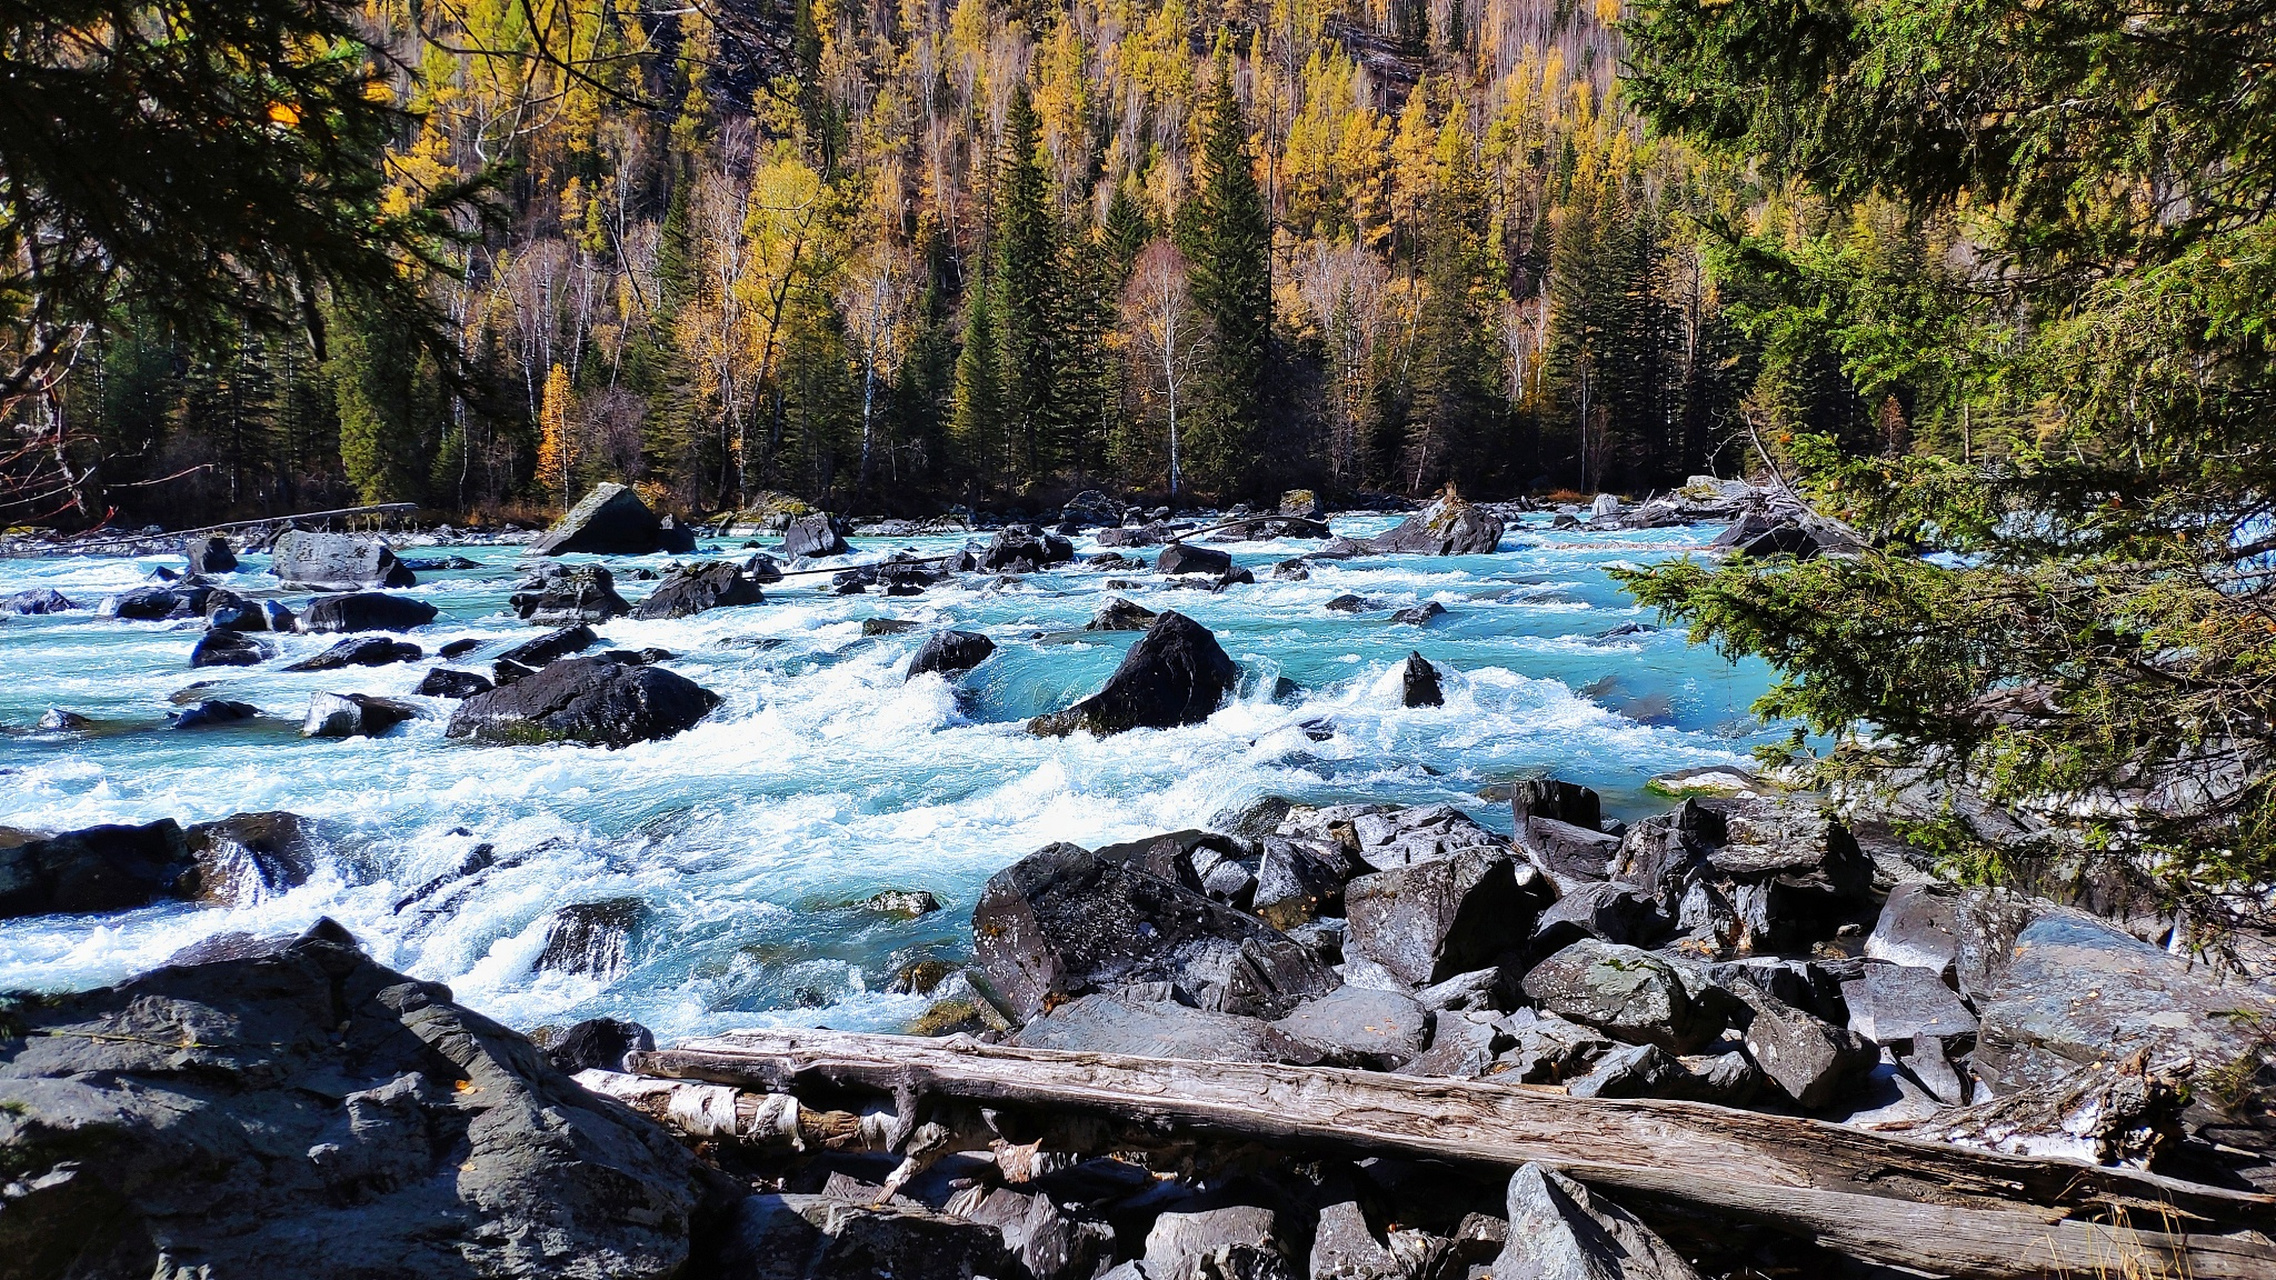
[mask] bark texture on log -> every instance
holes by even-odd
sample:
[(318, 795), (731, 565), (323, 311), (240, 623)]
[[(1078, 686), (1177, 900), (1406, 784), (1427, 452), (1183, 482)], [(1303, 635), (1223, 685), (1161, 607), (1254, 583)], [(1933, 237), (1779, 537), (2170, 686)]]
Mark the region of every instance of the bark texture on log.
[(1314, 1150), (1419, 1156), (1511, 1167), (1538, 1160), (1601, 1189), (1744, 1218), (1871, 1260), (1959, 1276), (1990, 1277), (2117, 1273), (2126, 1262), (2141, 1274), (2260, 1277), (2276, 1274), (2276, 1246), (2259, 1232), (2276, 1220), (2276, 1198), (2222, 1190), (2126, 1170), (1895, 1138), (1823, 1123), (1686, 1102), (1576, 1099), (1554, 1089), (1271, 1064), (1182, 1061), (988, 1046), (967, 1040), (800, 1031), (737, 1033), (632, 1056), (631, 1066), (642, 1073), (777, 1090), (822, 1086), (1076, 1111)]

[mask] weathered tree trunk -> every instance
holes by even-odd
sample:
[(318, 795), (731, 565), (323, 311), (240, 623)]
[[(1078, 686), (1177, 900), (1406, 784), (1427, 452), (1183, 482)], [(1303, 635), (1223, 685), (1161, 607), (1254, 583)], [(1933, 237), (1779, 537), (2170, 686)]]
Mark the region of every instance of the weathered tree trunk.
[(1539, 1160), (1621, 1197), (1703, 1210), (1768, 1226), (1862, 1258), (1957, 1276), (1997, 1278), (2114, 1273), (2263, 1278), (2276, 1273), (2276, 1246), (2259, 1232), (2276, 1219), (2276, 1197), (2231, 1192), (2130, 1171), (1894, 1138), (1817, 1122), (1685, 1102), (1584, 1100), (1539, 1087), (1266, 1064), (1180, 1061), (981, 1046), (967, 1040), (802, 1031), (737, 1033), (632, 1056), (640, 1073), (780, 1090), (829, 1087), (1067, 1111), (1160, 1124), (1298, 1149), (1417, 1156), (1506, 1167)]

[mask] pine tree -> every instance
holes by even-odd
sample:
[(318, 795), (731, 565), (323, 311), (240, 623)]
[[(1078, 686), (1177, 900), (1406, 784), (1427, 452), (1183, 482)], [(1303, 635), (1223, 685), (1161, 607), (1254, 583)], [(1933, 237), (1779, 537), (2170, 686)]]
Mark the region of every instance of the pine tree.
[(1056, 238), (1046, 179), (1038, 151), (1041, 123), (1024, 82), (1015, 91), (1007, 118), (1002, 166), (997, 268), (992, 288), (1001, 330), (1003, 409), (1017, 457), (1013, 461), (1026, 478), (1039, 478), (1051, 468), (1056, 403), (1051, 380), (1056, 370), (1054, 325), (1059, 307)]
[(1230, 54), (1220, 47), (1215, 84), (1210, 96), (1202, 162), (1202, 189), (1189, 206), (1194, 299), (1213, 330), (1204, 402), (1198, 406), (1192, 436), (1193, 475), (1205, 487), (1224, 491), (1239, 485), (1252, 466), (1252, 441), (1260, 421), (1265, 367), (1271, 335), (1270, 223), (1252, 167), (1242, 109), (1233, 87)]
[(950, 435), (969, 475), (982, 482), (992, 484), (1003, 478), (1008, 459), (1000, 443), (1003, 434), (1005, 394), (1002, 379), (1002, 350), (998, 340), (992, 292), (984, 283), (975, 285), (968, 296), (966, 320), (955, 368)]

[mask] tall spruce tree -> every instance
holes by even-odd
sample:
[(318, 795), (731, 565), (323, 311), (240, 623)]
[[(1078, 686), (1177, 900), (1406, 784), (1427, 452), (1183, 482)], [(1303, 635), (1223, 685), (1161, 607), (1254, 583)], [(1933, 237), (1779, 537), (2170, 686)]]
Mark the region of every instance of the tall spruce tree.
[(1230, 45), (1221, 39), (1207, 110), (1200, 189), (1184, 213), (1195, 301), (1213, 330), (1203, 399), (1197, 407), (1191, 437), (1192, 473), (1202, 487), (1223, 492), (1239, 487), (1253, 470), (1253, 441), (1261, 419), (1265, 370), (1271, 339), (1271, 232), (1268, 214), (1252, 166), (1244, 114), (1234, 89)]
[(996, 274), (991, 285), (1001, 343), (1003, 404), (1020, 474), (1031, 479), (1041, 478), (1055, 463), (1052, 446), (1057, 430), (1053, 376), (1058, 370), (1055, 348), (1060, 284), (1055, 219), (1040, 151), (1041, 122), (1024, 81), (1016, 88), (1006, 120), (1000, 189)]
[(1006, 482), (1010, 460), (1004, 447), (1005, 395), (1002, 376), (1004, 355), (999, 339), (992, 291), (987, 282), (979, 280), (968, 293), (961, 345), (955, 364), (950, 434), (970, 478), (985, 486)]

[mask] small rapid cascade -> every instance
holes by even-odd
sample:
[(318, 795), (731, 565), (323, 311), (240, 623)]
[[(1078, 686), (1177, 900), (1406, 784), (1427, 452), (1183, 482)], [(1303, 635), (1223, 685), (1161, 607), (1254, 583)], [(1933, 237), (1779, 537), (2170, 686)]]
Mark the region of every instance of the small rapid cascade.
[[(1663, 808), (1644, 783), (1666, 771), (1737, 762), (1774, 735), (1747, 715), (1768, 673), (1689, 645), (1626, 599), (1606, 571), (1702, 547), (1715, 530), (1550, 531), (1545, 515), (1515, 522), (1495, 555), (1313, 561), (1306, 581), (1275, 580), (1273, 565), (1319, 546), (1297, 540), (1224, 546), (1258, 581), (1212, 594), (1145, 572), (1064, 567), (1011, 580), (972, 574), (909, 597), (830, 594), (826, 575), (768, 585), (764, 604), (596, 626), (608, 648), (669, 650), (668, 668), (721, 695), (722, 705), (687, 733), (622, 749), (481, 745), (443, 737), (451, 703), (412, 692), (437, 664), (484, 672), (498, 651), (538, 634), (506, 608), (522, 547), (449, 548), (476, 567), (425, 572), (407, 594), (439, 609), (436, 622), (410, 635), (424, 660), (350, 670), (286, 672), (339, 637), (264, 633), (278, 656), (255, 666), (191, 669), (197, 625), (97, 619), (92, 607), (180, 557), (0, 560), (0, 596), (49, 587), (84, 607), (0, 622), (0, 826), (37, 831), (284, 810), (307, 818), (322, 853), (295, 886), (248, 883), (217, 905), (170, 903), (113, 915), (0, 920), (0, 988), (50, 990), (113, 982), (214, 934), (293, 932), (328, 914), (352, 930), (383, 964), (451, 985), (463, 1002), (523, 1028), (599, 1015), (635, 1018), (664, 1036), (791, 1023), (891, 1030), (927, 1004), (896, 977), (924, 961), (969, 955), (968, 912), (987, 876), (1051, 840), (1094, 845), (1192, 826), (1274, 794), (1308, 802), (1453, 803), (1505, 831), (1509, 813), (1480, 790), (1543, 771), (1597, 788), (1617, 817)], [(1239, 690), (1204, 724), (1106, 737), (1034, 738), (1023, 722), (1096, 691), (1139, 632), (1083, 629), (1115, 597), (1157, 611), (1175, 608), (1210, 629), (1244, 672)], [(316, 741), (299, 735), (311, 694), (359, 692), (412, 702), (426, 713), (382, 737)], [(996, 651), (961, 678), (902, 675), (925, 638), (949, 627), (986, 634)], [(176, 697), (250, 703), (260, 716), (188, 731), (169, 728)], [(1440, 670), (1443, 706), (1403, 708), (1400, 671), (1413, 650)], [(946, 553), (963, 538), (857, 539), (851, 563), (902, 548)], [(278, 596), (262, 555), (217, 582), (248, 596)], [(929, 891), (942, 909), (919, 913), (868, 902), (884, 889)], [(628, 600), (652, 589), (632, 575), (671, 556), (609, 558)], [(34, 729), (51, 707), (89, 718), (69, 731)], [(1364, 538), (1395, 520), (1338, 518), (1336, 532)], [(1413, 626), (1392, 615), (1433, 602), (1445, 612)], [(461, 637), (482, 647), (445, 664), (435, 651)], [(747, 556), (732, 540), (704, 554)]]

